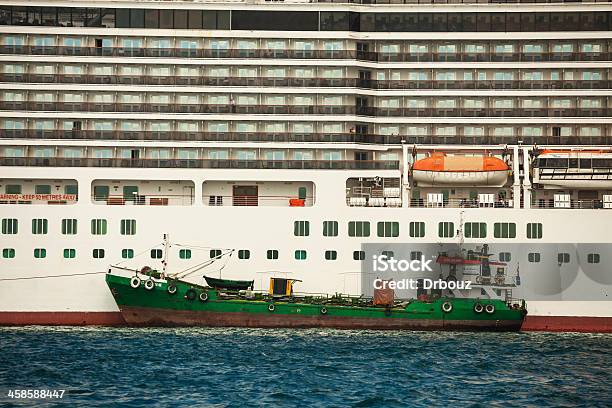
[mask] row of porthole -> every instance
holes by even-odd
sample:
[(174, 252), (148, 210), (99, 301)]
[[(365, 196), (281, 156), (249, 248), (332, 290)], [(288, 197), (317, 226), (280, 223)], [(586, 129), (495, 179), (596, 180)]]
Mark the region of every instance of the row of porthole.
[[(587, 263), (592, 264), (599, 264), (601, 260), (600, 253), (589, 253), (587, 256)], [(566, 253), (557, 253), (557, 263), (561, 264), (570, 263), (570, 254)], [(15, 258), (16, 252), (14, 248), (4, 248), (2, 251), (2, 257), (8, 259)], [(528, 263), (538, 263), (542, 260), (540, 253), (535, 252), (528, 254)], [(46, 258), (47, 252), (45, 248), (34, 248), (34, 258), (39, 259)], [(101, 259), (105, 258), (105, 250), (100, 248), (92, 249), (92, 257), (95, 259)], [(70, 259), (76, 258), (76, 249), (67, 248), (63, 250), (63, 258)], [(326, 250), (324, 254), (325, 260), (333, 261), (337, 259), (337, 251), (333, 250)], [(307, 250), (295, 250), (294, 257), (297, 260), (307, 260)], [(134, 257), (134, 249), (122, 249), (122, 259), (130, 259)], [(267, 250), (267, 254), (266, 258), (269, 260), (278, 260), (279, 257), (278, 250)], [(353, 260), (357, 261), (361, 261), (365, 259), (365, 251), (353, 251)], [(151, 251), (151, 259), (163, 259), (163, 251), (160, 249), (155, 249)], [(179, 259), (191, 259), (191, 250), (180, 249), (179, 252)], [(250, 250), (238, 250), (238, 258), (244, 260), (250, 259)], [(417, 260), (421, 258), (423, 252), (417, 251), (413, 251), (410, 255), (411, 260)], [(510, 253), (504, 252), (500, 254), (500, 260), (506, 262), (510, 261)], [(210, 250), (210, 258), (214, 258), (221, 255), (220, 250)], [(394, 252), (386, 250), (380, 253), (388, 258), (393, 258)]]

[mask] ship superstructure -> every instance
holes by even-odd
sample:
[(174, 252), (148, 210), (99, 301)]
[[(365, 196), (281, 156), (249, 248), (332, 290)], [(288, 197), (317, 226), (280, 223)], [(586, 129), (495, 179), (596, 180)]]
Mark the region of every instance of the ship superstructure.
[[(0, 323), (118, 324), (121, 318), (101, 275), (111, 263), (145, 257), (151, 266), (160, 269), (161, 262), (189, 266), (199, 249), (212, 259), (229, 247), (237, 251), (223, 267), (223, 277), (241, 280), (259, 272), (255, 285), (264, 289), (271, 271), (282, 271), (305, 282), (304, 291), (359, 294), (368, 292), (360, 273), (367, 243), (417, 245), (462, 242), (475, 245), (486, 243), (500, 261), (520, 263), (521, 287), (532, 289), (526, 326), (557, 330), (612, 330), (612, 273), (605, 269), (612, 259), (612, 148), (612, 6), (609, 2), (385, 1), (354, 2), (292, 1), (166, 1), (3, 1), (0, 5), (0, 251)], [(200, 248), (175, 247), (138, 253), (154, 244), (166, 232), (177, 242), (202, 243)], [(507, 259), (503, 245), (524, 245)]]

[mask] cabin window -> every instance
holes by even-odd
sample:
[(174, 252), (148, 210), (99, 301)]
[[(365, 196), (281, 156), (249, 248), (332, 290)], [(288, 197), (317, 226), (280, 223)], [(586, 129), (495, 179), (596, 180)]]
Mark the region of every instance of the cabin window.
[(361, 261), (365, 259), (365, 251), (353, 251), (353, 259), (357, 261)]
[(22, 186), (20, 185), (7, 185), (6, 184), (5, 189), (6, 194), (21, 194), (22, 190)]
[(68, 195), (78, 195), (78, 185), (65, 185), (64, 188), (64, 193)]
[(596, 264), (600, 263), (600, 254), (596, 253), (591, 253), (587, 255), (587, 262), (590, 264)]
[(542, 224), (540, 223), (528, 223), (527, 226), (527, 238), (530, 239), (541, 239), (542, 237)]
[(503, 252), (499, 253), (499, 258), (500, 262), (510, 262), (511, 260), (511, 253), (509, 252)]
[(557, 258), (558, 264), (570, 263), (570, 254), (568, 253), (558, 253), (558, 260)]
[(410, 254), (410, 259), (411, 261), (415, 260), (419, 260), (421, 259), (423, 255), (421, 251), (411, 251)]
[(394, 258), (394, 252), (389, 250), (383, 250), (381, 253), (382, 256), (386, 257), (386, 259), (390, 259)]
[(2, 234), (17, 234), (18, 232), (18, 220), (13, 218), (4, 218), (6, 219), (2, 219)]
[(94, 235), (105, 235), (107, 232), (107, 220), (103, 219), (92, 219), (91, 222), (91, 233)]
[(190, 249), (180, 249), (179, 252), (179, 258), (182, 259), (191, 259), (192, 254)]
[(377, 222), (377, 233), (378, 237), (399, 237), (399, 222)]
[(270, 249), (271, 250), (267, 250), (267, 259), (272, 260), (277, 260), (279, 256), (279, 254), (278, 250), (274, 250)]
[(409, 233), (410, 237), (416, 237), (421, 238), (425, 236), (425, 223), (423, 222), (410, 222), (409, 227)]
[(49, 185), (35, 185), (35, 194), (51, 194), (51, 186)]
[(297, 236), (309, 236), (309, 221), (295, 221), (294, 224), (294, 235)]
[(450, 238), (454, 237), (455, 233), (454, 224), (453, 222), (439, 222), (439, 226), (438, 233), (439, 237), (444, 238)]
[(487, 232), (487, 227), (486, 223), (476, 222), (469, 222), (465, 224), (465, 238), (486, 238)]
[(77, 233), (77, 220), (75, 219), (62, 219), (62, 227), (61, 225), (62, 234), (67, 235), (73, 235)]
[(161, 259), (163, 256), (163, 251), (160, 249), (152, 249), (150, 252), (150, 257), (153, 259)]
[(295, 250), (294, 256), (296, 260), (306, 260), (307, 256), (307, 252), (304, 250)]
[(351, 221), (348, 225), (348, 233), (349, 237), (370, 237), (370, 223), (366, 221)]
[(122, 258), (125, 259), (130, 259), (134, 257), (134, 250), (132, 249), (122, 249)]
[(94, 201), (98, 200), (103, 201), (107, 200), (109, 196), (109, 186), (94, 186), (93, 192), (94, 198), (93, 196)]
[(494, 223), (494, 238), (516, 238), (516, 223)]
[(219, 249), (211, 249), (209, 252), (209, 256), (212, 260), (212, 258), (217, 258), (221, 256), (222, 251)]
[(97, 249), (93, 249), (93, 258), (97, 259), (101, 259), (105, 257), (105, 251), (104, 249), (96, 248)]
[(326, 250), (325, 253), (325, 259), (328, 260), (336, 260), (337, 258), (337, 251), (333, 250)]
[(244, 249), (242, 249), (238, 251), (238, 258), (241, 259), (249, 259), (250, 257), (250, 250)]
[(45, 258), (46, 258), (46, 249), (42, 248), (35, 248), (34, 251), (34, 257), (38, 259)]
[(304, 200), (307, 198), (307, 191), (306, 187), (299, 187), (298, 190), (298, 198)]
[(540, 261), (540, 253), (529, 253), (528, 256), (528, 262), (533, 263), (539, 263)]
[(47, 234), (48, 232), (48, 220), (46, 219), (32, 219), (32, 234)]
[(2, 252), (3, 259), (4, 258), (14, 258), (15, 256), (15, 249), (11, 248), (4, 248)]
[(74, 259), (76, 256), (76, 249), (68, 248), (63, 250), (63, 257), (67, 259)]
[(323, 236), (338, 236), (338, 222), (336, 221), (324, 221), (323, 224)]
[(120, 223), (120, 231), (121, 235), (135, 235), (136, 233), (136, 220), (132, 219), (122, 219)]

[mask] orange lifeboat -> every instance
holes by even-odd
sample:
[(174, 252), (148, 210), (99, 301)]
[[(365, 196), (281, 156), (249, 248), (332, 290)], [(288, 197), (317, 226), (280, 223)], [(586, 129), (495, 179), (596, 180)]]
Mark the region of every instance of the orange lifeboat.
[(416, 161), (413, 166), (413, 179), (421, 186), (493, 186), (500, 187), (506, 184), (509, 173), (509, 165), (501, 159), (494, 157), (481, 155), (477, 156), (454, 155), (450, 156), (440, 152), (434, 152), (431, 156)]

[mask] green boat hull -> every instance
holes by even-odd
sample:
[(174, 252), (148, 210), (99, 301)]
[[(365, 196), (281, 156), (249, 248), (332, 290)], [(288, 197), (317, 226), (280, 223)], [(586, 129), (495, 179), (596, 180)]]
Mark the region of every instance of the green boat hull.
[[(107, 274), (106, 281), (127, 324), (135, 326), (190, 326), (223, 327), (298, 328), (325, 327), (343, 329), (431, 330), (519, 331), (526, 313), (523, 308), (512, 308), (503, 301), (497, 300), (440, 298), (430, 302), (415, 300), (402, 307), (388, 308), (381, 307), (307, 303), (280, 301), (251, 300), (239, 298), (229, 299), (221, 298), (217, 290), (179, 281), (171, 283), (177, 288), (174, 294), (168, 293), (168, 282), (157, 282), (154, 288), (148, 291), (143, 284), (135, 288), (130, 285), (130, 278)], [(477, 303), (494, 306), (494, 313), (478, 312), (473, 309)], [(453, 305), (450, 312), (443, 311), (444, 303)]]

